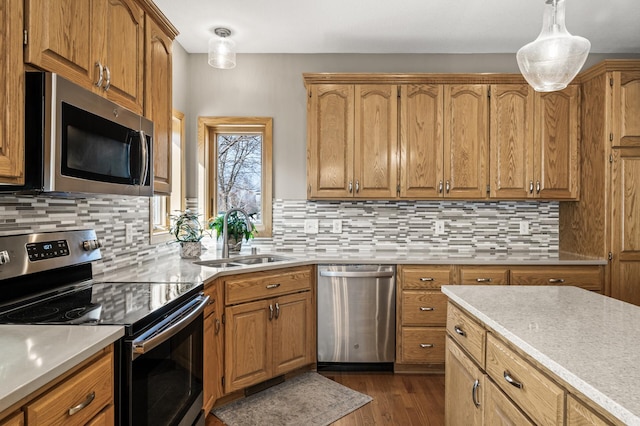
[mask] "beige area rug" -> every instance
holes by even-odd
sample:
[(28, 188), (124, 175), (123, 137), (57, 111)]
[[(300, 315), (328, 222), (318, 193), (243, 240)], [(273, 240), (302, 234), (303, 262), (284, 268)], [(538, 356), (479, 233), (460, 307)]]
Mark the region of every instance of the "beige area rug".
[(271, 426), (288, 425), (328, 425), (371, 401), (371, 397), (346, 387), (314, 372), (307, 372), (266, 390), (218, 408), (212, 412), (227, 425), (232, 426), (267, 425)]

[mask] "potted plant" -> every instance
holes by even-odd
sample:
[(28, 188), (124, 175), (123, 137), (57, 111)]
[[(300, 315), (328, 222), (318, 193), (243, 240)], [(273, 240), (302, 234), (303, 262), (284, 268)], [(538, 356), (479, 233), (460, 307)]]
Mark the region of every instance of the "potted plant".
[[(234, 211), (229, 214), (227, 226), (228, 238), (227, 244), (229, 248), (229, 252), (238, 253), (241, 249), (243, 239), (247, 241), (253, 238), (257, 231), (254, 224), (250, 223), (252, 229), (248, 229), (247, 224), (243, 215), (238, 215), (238, 212)], [(213, 218), (210, 219), (208, 225), (209, 229), (215, 229), (216, 233), (216, 238), (220, 238), (223, 232), (223, 228), (224, 212)], [(252, 220), (254, 218), (256, 213), (248, 214)]]
[(184, 258), (195, 258), (200, 256), (202, 251), (201, 240), (208, 233), (203, 227), (200, 222), (198, 214), (188, 209), (183, 212), (171, 216), (172, 222), (170, 233), (174, 236), (176, 241), (180, 243), (180, 255)]

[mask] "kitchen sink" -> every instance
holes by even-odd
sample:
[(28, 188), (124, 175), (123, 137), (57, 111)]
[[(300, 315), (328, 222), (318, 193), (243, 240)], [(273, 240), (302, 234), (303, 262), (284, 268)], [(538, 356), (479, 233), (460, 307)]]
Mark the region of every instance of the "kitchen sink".
[(265, 254), (263, 255), (255, 255), (220, 259), (197, 261), (193, 263), (198, 265), (217, 268), (226, 268), (244, 266), (249, 265), (266, 264), (291, 260), (290, 258), (286, 257), (269, 254)]

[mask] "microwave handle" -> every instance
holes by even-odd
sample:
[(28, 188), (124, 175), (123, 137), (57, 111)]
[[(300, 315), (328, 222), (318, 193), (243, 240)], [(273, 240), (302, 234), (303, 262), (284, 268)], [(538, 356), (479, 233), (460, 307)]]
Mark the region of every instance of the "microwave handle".
[(146, 181), (147, 174), (149, 169), (149, 164), (150, 160), (149, 158), (148, 151), (145, 134), (143, 130), (139, 130), (140, 148), (141, 155), (140, 174), (140, 185), (143, 186)]

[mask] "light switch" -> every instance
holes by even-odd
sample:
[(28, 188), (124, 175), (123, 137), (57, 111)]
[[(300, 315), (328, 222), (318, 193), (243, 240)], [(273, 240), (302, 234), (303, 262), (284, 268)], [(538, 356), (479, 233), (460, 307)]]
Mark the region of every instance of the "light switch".
[(444, 234), (445, 230), (445, 224), (443, 220), (436, 220), (435, 223), (435, 235), (440, 235)]
[(318, 224), (318, 219), (305, 219), (304, 224), (304, 229), (305, 233), (310, 234), (317, 234), (319, 225)]
[(125, 224), (125, 242), (126, 244), (130, 244), (132, 243), (133, 235), (133, 224)]
[(334, 219), (333, 222), (332, 233), (342, 233), (342, 221), (339, 219)]
[(529, 233), (529, 222), (525, 221), (521, 221), (519, 224), (519, 227), (520, 235), (528, 235)]

